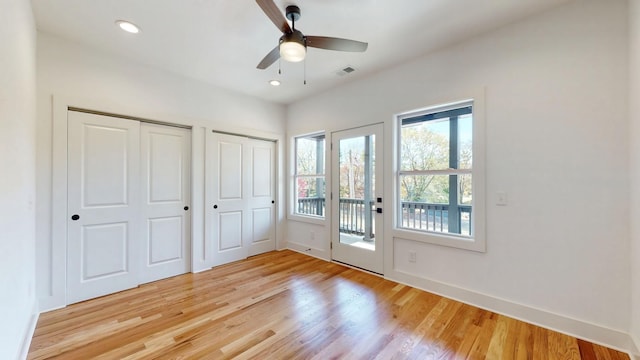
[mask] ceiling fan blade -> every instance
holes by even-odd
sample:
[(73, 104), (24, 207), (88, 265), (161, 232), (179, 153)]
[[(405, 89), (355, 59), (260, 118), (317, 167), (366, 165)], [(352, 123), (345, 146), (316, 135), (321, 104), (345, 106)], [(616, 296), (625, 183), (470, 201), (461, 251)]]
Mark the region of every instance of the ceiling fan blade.
[(257, 3), (261, 8), (267, 16), (278, 28), (281, 32), (286, 33), (291, 33), (292, 31), (287, 21), (281, 12), (273, 1), (274, 0), (256, 0)]
[(306, 36), (306, 44), (308, 47), (312, 47), (330, 50), (342, 51), (355, 52), (363, 52), (368, 48), (368, 43), (352, 40), (339, 38), (318, 36)]
[(269, 52), (257, 66), (257, 68), (263, 70), (267, 68), (280, 58), (279, 46), (276, 46), (273, 50)]

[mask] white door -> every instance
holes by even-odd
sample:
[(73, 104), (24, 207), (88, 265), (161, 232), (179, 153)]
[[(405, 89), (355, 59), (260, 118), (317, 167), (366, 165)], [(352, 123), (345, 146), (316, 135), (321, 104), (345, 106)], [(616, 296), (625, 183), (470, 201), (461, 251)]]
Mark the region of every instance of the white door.
[(139, 283), (144, 283), (186, 273), (190, 270), (190, 188), (191, 130), (166, 126), (141, 123), (141, 193), (142, 201), (141, 206), (143, 254), (143, 264)]
[(246, 176), (243, 161), (246, 155), (244, 138), (223, 134), (208, 132), (207, 137), (206, 150), (207, 166), (206, 213), (208, 217), (205, 225), (207, 233), (206, 237), (212, 248), (212, 265), (214, 266), (247, 258), (248, 252), (244, 245), (247, 222), (246, 217), (244, 183)]
[(140, 235), (139, 157), (140, 122), (78, 112), (68, 111), (68, 200), (67, 289), (67, 303), (72, 303), (138, 286), (138, 267), (136, 261), (140, 256), (138, 244)]
[(243, 259), (249, 256), (275, 249), (274, 174), (274, 144), (266, 141), (252, 140), (245, 137), (209, 132), (207, 136), (206, 196), (206, 207), (207, 219), (205, 225), (205, 236), (212, 255), (211, 265), (215, 266)]
[(247, 144), (250, 148), (249, 169), (249, 189), (247, 205), (250, 212), (250, 234), (248, 255), (251, 256), (274, 250), (276, 249), (275, 233), (275, 142), (256, 140), (247, 140)]
[(332, 196), (332, 259), (376, 273), (383, 274), (383, 220), (382, 216), (383, 206), (383, 165), (382, 161), (383, 127), (381, 123), (332, 133)]

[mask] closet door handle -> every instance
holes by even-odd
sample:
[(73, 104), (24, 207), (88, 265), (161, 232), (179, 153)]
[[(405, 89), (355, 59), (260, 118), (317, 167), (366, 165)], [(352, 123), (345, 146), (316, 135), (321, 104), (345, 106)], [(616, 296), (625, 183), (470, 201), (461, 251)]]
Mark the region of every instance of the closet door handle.
[(214, 205), (213, 208), (216, 209), (219, 207), (216, 205)]
[(184, 208), (185, 211), (188, 211), (189, 209), (188, 205), (187, 207), (186, 205)]
[(77, 214), (75, 214), (71, 216), (71, 219), (74, 221), (76, 221), (80, 219), (80, 216)]

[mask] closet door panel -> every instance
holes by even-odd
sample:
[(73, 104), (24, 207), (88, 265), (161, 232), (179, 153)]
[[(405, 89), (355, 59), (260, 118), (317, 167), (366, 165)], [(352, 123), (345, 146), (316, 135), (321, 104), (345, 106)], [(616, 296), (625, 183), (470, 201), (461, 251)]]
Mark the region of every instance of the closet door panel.
[(191, 242), (190, 219), (191, 130), (144, 123), (141, 126), (141, 163), (142, 173), (140, 185), (142, 196), (141, 213), (143, 221), (142, 237), (143, 255), (140, 282), (145, 283), (185, 273), (190, 270), (190, 246)]
[(106, 116), (68, 111), (68, 184), (67, 223), (68, 232), (67, 247), (67, 303), (72, 303), (138, 286), (138, 268), (135, 263), (139, 256), (140, 219), (139, 214), (140, 205), (139, 190), (139, 142), (140, 122)]

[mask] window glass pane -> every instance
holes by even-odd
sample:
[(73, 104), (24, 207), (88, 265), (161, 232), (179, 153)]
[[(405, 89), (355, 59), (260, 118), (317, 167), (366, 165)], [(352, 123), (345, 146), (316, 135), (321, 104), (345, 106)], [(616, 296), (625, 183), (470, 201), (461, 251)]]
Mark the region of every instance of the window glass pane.
[(324, 135), (317, 135), (312, 136), (296, 138), (296, 174), (303, 175), (324, 174), (325, 170), (324, 159), (325, 139)]
[(341, 244), (352, 246), (371, 251), (375, 251), (375, 218), (372, 214), (375, 208), (374, 196), (375, 192), (375, 146), (375, 135), (371, 134), (351, 138), (341, 139), (338, 144), (339, 158), (338, 169), (339, 187), (338, 208), (339, 240)]
[(411, 122), (402, 125), (401, 134), (401, 171), (429, 170), (440, 170), (449, 168), (449, 149), (450, 145), (449, 126), (449, 120), (448, 119), (416, 122)]
[(473, 132), (472, 121), (472, 117), (472, 114), (463, 115), (458, 118), (458, 169), (472, 169), (472, 138)]
[(402, 202), (417, 202), (437, 204), (449, 204), (449, 175), (402, 175), (400, 178), (400, 197)]
[(472, 205), (472, 174), (463, 174), (458, 176), (458, 200), (460, 205)]
[(299, 214), (319, 216), (324, 216), (325, 212), (325, 180), (323, 176), (318, 177), (296, 177), (296, 201), (295, 212)]
[[(400, 175), (401, 219), (401, 227), (417, 230), (440, 232), (470, 236), (472, 201), (471, 187), (471, 175), (466, 173), (461, 175)], [(458, 181), (458, 194), (449, 194), (449, 183)], [(454, 202), (450, 203), (450, 198)], [(457, 197), (458, 202), (454, 201)]]

